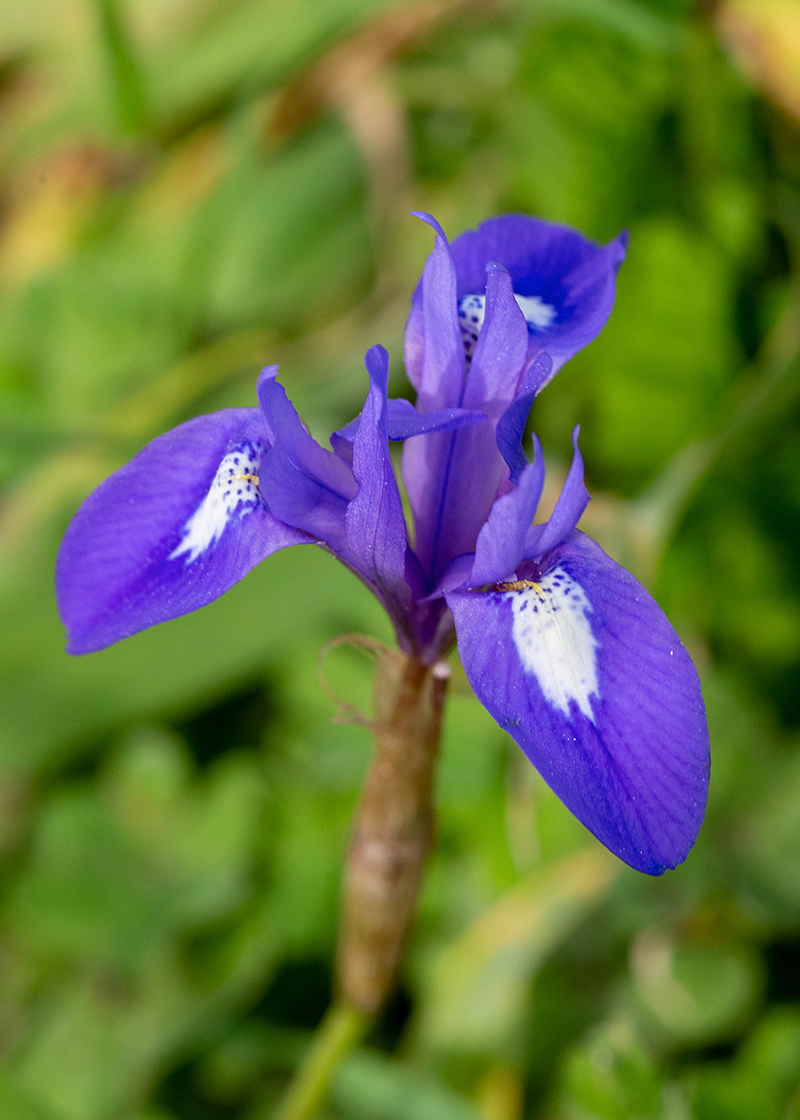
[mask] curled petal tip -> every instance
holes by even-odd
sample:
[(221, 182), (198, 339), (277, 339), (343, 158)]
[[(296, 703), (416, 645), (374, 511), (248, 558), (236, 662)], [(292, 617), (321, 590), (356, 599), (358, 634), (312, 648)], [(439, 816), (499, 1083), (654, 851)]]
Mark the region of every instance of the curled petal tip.
[(444, 241), (445, 245), (449, 245), (447, 237), (438, 221), (431, 215), (423, 211), (411, 211), (410, 215), (418, 218), (430, 226), (437, 234)]
[(277, 384), (277, 377), (279, 370), (279, 365), (271, 365), (263, 368), (258, 378), (256, 389), (257, 397), (263, 408), (264, 402), (264, 396), (268, 389), (275, 383)]
[[(386, 420), (388, 379), (389, 371), (389, 357), (387, 352), (381, 345), (375, 345), (366, 352), (365, 359), (365, 365), (369, 375), (370, 388), (368, 398), (373, 398), (375, 409)], [(356, 426), (355, 430), (356, 434), (360, 426), (360, 421)]]
[(263, 368), (259, 376), (258, 381), (259, 385), (266, 383), (268, 381), (274, 380), (277, 376), (279, 371), (279, 366), (277, 365), (270, 365)]
[(615, 250), (614, 255), (614, 261), (617, 268), (621, 265), (625, 258), (630, 240), (630, 235), (627, 228), (622, 230), (612, 242)]

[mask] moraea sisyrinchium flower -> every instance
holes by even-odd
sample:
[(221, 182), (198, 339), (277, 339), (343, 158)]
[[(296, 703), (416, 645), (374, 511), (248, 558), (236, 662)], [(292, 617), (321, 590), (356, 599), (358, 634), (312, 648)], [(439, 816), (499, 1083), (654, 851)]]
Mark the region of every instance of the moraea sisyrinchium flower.
[[(549, 522), (532, 525), (544, 482), (543, 457), (535, 436), (533, 462), (523, 452), (522, 437), (533, 398), (565, 362), (599, 333), (613, 306), (615, 273), (625, 254), (624, 234), (602, 248), (568, 228), (516, 214), (493, 219), (449, 243), (432, 217), (419, 215), (435, 229), (436, 242), (413, 297), (406, 333), (406, 369), (417, 392), (417, 404), (387, 398), (388, 355), (377, 345), (365, 357), (371, 385), (361, 415), (331, 438), (331, 451), (319, 447), (302, 424), (270, 366), (258, 379), (259, 408), (227, 410), (189, 421), (155, 440), (88, 497), (67, 531), (57, 562), (57, 594), (72, 653), (86, 653), (211, 602), (272, 553), (290, 545), (316, 543), (337, 556), (378, 596), (392, 619), (402, 650), (428, 665), (445, 655), (456, 639), (463, 664), (479, 700), (516, 741), (566, 806), (610, 849), (638, 870), (656, 874), (683, 861), (695, 839), (705, 807), (709, 769), (707, 728), (697, 673), (685, 649), (657, 604), (637, 581), (575, 527), (588, 501), (576, 434), (573, 464)], [(405, 440), (402, 474), (414, 515), (414, 547), (409, 541), (388, 441)]]

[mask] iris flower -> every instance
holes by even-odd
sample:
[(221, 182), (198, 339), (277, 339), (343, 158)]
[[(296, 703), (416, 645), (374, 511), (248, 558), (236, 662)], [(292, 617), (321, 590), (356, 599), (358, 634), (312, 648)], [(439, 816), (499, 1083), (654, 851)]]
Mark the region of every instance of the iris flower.
[[(576, 430), (572, 465), (549, 521), (533, 525), (544, 481), (543, 456), (536, 436), (530, 462), (523, 449), (523, 434), (533, 399), (568, 359), (597, 335), (611, 311), (625, 235), (601, 247), (569, 228), (516, 214), (495, 218), (449, 242), (433, 217), (419, 214), (435, 231), (435, 245), (415, 291), (405, 337), (406, 372), (417, 393), (416, 403), (387, 399), (388, 355), (379, 345), (365, 355), (370, 387), (360, 416), (331, 437), (331, 451), (317, 444), (300, 420), (271, 366), (261, 373), (257, 388), (259, 407), (230, 409), (193, 419), (157, 438), (88, 497), (67, 530), (57, 562), (57, 595), (72, 654), (87, 653), (211, 602), (278, 549), (303, 543), (321, 546), (348, 566), (384, 604), (405, 653), (430, 666), (447, 654), (456, 639), (462, 664), (477, 696), (501, 727), (508, 731), (555, 793), (598, 839), (632, 867), (656, 875), (684, 860), (701, 824), (709, 780), (708, 736), (698, 676), (689, 655), (658, 605), (639, 583), (576, 527), (588, 500)], [(405, 441), (401, 471), (414, 519), (411, 544), (389, 450), (389, 440)]]

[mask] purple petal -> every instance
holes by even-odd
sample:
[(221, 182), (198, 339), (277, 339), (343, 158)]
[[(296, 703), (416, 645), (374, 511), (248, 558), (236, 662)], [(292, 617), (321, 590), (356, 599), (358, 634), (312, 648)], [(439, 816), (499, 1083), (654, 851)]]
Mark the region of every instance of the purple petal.
[(387, 390), (389, 361), (386, 349), (376, 345), (367, 352), (365, 361), (370, 377), (370, 388), (353, 445), (353, 470), (359, 491), (348, 505), (345, 522), (348, 554), (358, 569), (366, 575), (379, 590), (393, 615), (400, 622), (407, 619), (411, 606), (411, 593), (405, 579), (406, 567), (407, 537), (402, 505), (388, 449)]
[[(457, 239), (451, 256), (438, 225), (436, 249), (429, 259), (413, 301), (407, 336), (407, 359), (410, 375), (420, 391), (419, 411), (426, 412), (447, 402), (483, 411), (491, 422), (451, 435), (408, 442), (403, 454), (403, 474), (415, 519), (417, 553), (433, 588), (454, 557), (474, 551), (478, 534), (509, 468), (512, 482), (517, 482), (526, 465), (521, 442), (532, 399), (565, 360), (598, 333), (613, 305), (615, 271), (622, 258), (624, 238), (602, 248), (569, 228), (517, 215), (510, 215), (487, 222)], [(456, 295), (466, 331), (476, 341), (462, 397), (454, 396), (460, 378), (451, 359), (454, 343), (452, 313), (454, 261)]]
[(478, 537), (474, 566), (470, 575), (471, 586), (497, 582), (512, 575), (523, 558), (526, 535), (536, 510), (544, 484), (544, 459), (538, 438), (534, 436), (535, 455), (533, 464), (527, 467), (521, 474), (518, 485), (512, 491), (496, 500), (488, 518)]
[(283, 388), (275, 378), (276, 367), (269, 367), (262, 372), (258, 384), (258, 395), (267, 431), (274, 443), (264, 456), (261, 467), (261, 489), (270, 509), (280, 520), (301, 530), (341, 551), (345, 546), (345, 516), (348, 503), (356, 496), (357, 486), (351, 466), (339, 456), (320, 447), (304, 427)]
[(519, 214), (509, 214), (484, 222), (477, 230), (464, 232), (450, 246), (458, 278), (457, 299), (484, 292), (484, 272), (489, 261), (497, 261), (507, 269), (529, 326), (529, 361), (544, 349), (553, 359), (553, 374), (572, 356), (598, 334), (610, 314), (615, 295), (615, 274), (625, 255), (628, 235), (624, 232), (606, 246), (599, 246), (572, 228)]
[(433, 601), (440, 598), (448, 591), (471, 586), (472, 582), (470, 578), (475, 562), (475, 553), (471, 552), (454, 557), (448, 564), (433, 591), (423, 601)]
[[(456, 430), (460, 428), (481, 422), (487, 418), (482, 411), (459, 408), (443, 409), (421, 415), (409, 401), (401, 399), (387, 399), (387, 432), (389, 441), (403, 441), (413, 436), (441, 431)], [(352, 445), (359, 428), (360, 415), (344, 427), (331, 435), (331, 444), (336, 454), (352, 463)]]
[(561, 800), (607, 847), (636, 869), (655, 875), (685, 860), (699, 829), (706, 803), (709, 769), (708, 734), (698, 676), (689, 656), (662, 611), (640, 584), (578, 531), (540, 566), (528, 563), (519, 583), (488, 592), (449, 592), (446, 597), (454, 616), (461, 658), (476, 694), (498, 723), (507, 729)]
[(68, 652), (79, 654), (97, 650), (152, 625), (188, 613), (219, 597), (265, 557), (289, 545), (309, 542), (308, 536), (279, 522), (269, 511), (259, 491), (258, 474), (268, 438), (258, 409), (232, 409), (193, 419), (155, 439), (88, 497), (67, 529), (57, 560), (56, 591), (61, 616), (69, 632)]
[(422, 379), (425, 345), (425, 320), (423, 306), (423, 278), (421, 275), (412, 295), (411, 306), (404, 333), (404, 360), (406, 375), (415, 390), (419, 392)]
[(515, 483), (527, 464), (522, 445), (523, 436), (534, 398), (551, 377), (553, 366), (552, 360), (548, 354), (540, 353), (525, 374), (522, 384), (514, 399), (500, 417), (497, 425), (496, 440), (498, 448), (510, 470), (511, 481)]
[(489, 514), (506, 467), (496, 447), (492, 425), (489, 421), (453, 432), (438, 433), (410, 440), (404, 445), (402, 467), (404, 481), (414, 515), (416, 538), (415, 549), (432, 588), (452, 558), (463, 553), (474, 552), (479, 532)]
[(565, 542), (577, 525), (590, 499), (584, 483), (584, 472), (583, 461), (578, 446), (579, 425), (573, 430), (573, 443), (574, 451), (573, 460), (565, 482), (550, 518), (546, 524), (531, 526), (526, 537), (524, 553), (526, 559), (536, 559)]
[(448, 408), (422, 414), (409, 402), (403, 399), (388, 400), (388, 438), (392, 441), (403, 441), (413, 436), (443, 431), (453, 431), (483, 422), (487, 418), (482, 410), (463, 408)]
[(498, 418), (515, 396), (526, 362), (528, 346), (528, 330), (523, 314), (515, 300), (511, 277), (505, 269), (491, 262), (487, 267), (485, 315), (469, 370), (463, 401), (465, 407), (482, 409), (494, 419)]
[(468, 427), (455, 435), (407, 443), (403, 457), (403, 474), (415, 518), (417, 552), (434, 584), (453, 556), (474, 551), (478, 533), (488, 515), (506, 467), (496, 443), (494, 425), (515, 394), (523, 373), (527, 349), (527, 327), (514, 299), (509, 276), (502, 268), (492, 267), (488, 277), (485, 321), (473, 356), (464, 393), (464, 407), (481, 408), (492, 423)]
[(434, 250), (427, 259), (421, 280), (412, 305), (415, 324), (413, 331), (415, 352), (406, 362), (409, 376), (418, 392), (417, 406), (421, 412), (460, 406), (464, 387), (465, 358), (457, 312), (456, 273), (447, 240), (440, 226), (430, 215), (420, 212), (413, 213), (432, 227), (436, 234)]

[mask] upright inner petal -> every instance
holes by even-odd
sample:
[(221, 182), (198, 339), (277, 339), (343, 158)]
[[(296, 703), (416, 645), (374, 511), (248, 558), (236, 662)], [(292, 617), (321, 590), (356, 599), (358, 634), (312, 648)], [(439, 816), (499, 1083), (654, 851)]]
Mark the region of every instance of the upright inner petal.
[(181, 542), (167, 557), (171, 560), (187, 554), (186, 564), (190, 564), (221, 538), (231, 518), (237, 514), (242, 517), (261, 501), (258, 485), (258, 471), (264, 447), (254, 442), (246, 442), (225, 455), (221, 462), (206, 494), (195, 511), (185, 524)]
[(594, 723), (591, 696), (599, 697), (597, 646), (589, 618), (592, 608), (585, 591), (560, 565), (537, 581), (522, 580), (517, 584), (500, 585), (500, 589), (507, 588), (506, 598), (510, 601), (513, 614), (512, 637), (524, 671), (535, 676), (546, 701), (566, 716), (570, 717), (570, 702), (574, 701), (582, 714)]
[[(469, 294), (460, 298), (458, 302), (459, 325), (467, 359), (471, 359), (484, 321), (486, 299), (485, 294)], [(514, 300), (520, 308), (531, 332), (549, 329), (557, 317), (556, 308), (545, 302), (538, 296), (522, 296), (515, 293)]]

